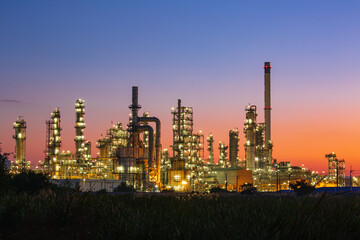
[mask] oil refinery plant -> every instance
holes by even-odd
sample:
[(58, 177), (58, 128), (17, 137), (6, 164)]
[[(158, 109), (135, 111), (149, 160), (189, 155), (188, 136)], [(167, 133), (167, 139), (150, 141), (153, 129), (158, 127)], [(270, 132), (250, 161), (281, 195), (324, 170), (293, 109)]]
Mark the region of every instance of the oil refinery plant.
[[(62, 143), (61, 136), (61, 115), (60, 108), (56, 108), (51, 114), (50, 120), (46, 121), (46, 139), (45, 158), (38, 171), (48, 174), (54, 183), (66, 180), (82, 185), (84, 189), (99, 189), (106, 188), (111, 191), (122, 182), (132, 186), (139, 191), (157, 191), (163, 189), (173, 189), (177, 191), (196, 191), (203, 192), (215, 187), (220, 187), (232, 191), (239, 191), (244, 184), (251, 184), (261, 191), (273, 191), (290, 189), (290, 184), (302, 179), (306, 180), (316, 186), (345, 186), (345, 163), (344, 159), (338, 160), (335, 153), (327, 154), (329, 173), (324, 177), (303, 167), (292, 166), (289, 162), (278, 162), (273, 157), (273, 144), (271, 138), (271, 102), (270, 75), (271, 67), (270, 62), (265, 62), (264, 67), (264, 122), (258, 122), (258, 107), (250, 104), (245, 107), (246, 118), (243, 128), (245, 138), (244, 147), (245, 153), (243, 161), (239, 157), (239, 128), (229, 129), (229, 145), (218, 142), (219, 156), (216, 162), (214, 154), (214, 137), (211, 133), (206, 138), (201, 131), (194, 133), (193, 107), (182, 106), (182, 100), (178, 99), (177, 105), (171, 109), (173, 134), (171, 150), (161, 148), (161, 121), (156, 117), (151, 115), (147, 112), (139, 113), (141, 106), (138, 101), (138, 86), (132, 86), (132, 100), (129, 108), (131, 112), (128, 123), (125, 127), (119, 122), (113, 125), (97, 142), (98, 156), (94, 159), (91, 154), (91, 142), (84, 137), (85, 123), (85, 101), (79, 98), (75, 104), (75, 136), (74, 140), (75, 152), (61, 150)], [(14, 124), (15, 133), (14, 138), (16, 143), (15, 152), (15, 160), (12, 164), (11, 171), (17, 173), (30, 168), (30, 162), (26, 161), (26, 122), (23, 117), (19, 117)], [(204, 157), (207, 150), (208, 159)]]

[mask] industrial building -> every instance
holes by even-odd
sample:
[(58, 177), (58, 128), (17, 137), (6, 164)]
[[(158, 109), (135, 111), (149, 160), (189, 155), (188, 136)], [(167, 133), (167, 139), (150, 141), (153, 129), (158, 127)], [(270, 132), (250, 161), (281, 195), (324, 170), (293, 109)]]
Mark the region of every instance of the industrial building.
[(345, 185), (345, 161), (346, 160), (342, 159), (339, 160), (334, 152), (327, 154), (325, 156), (328, 160), (328, 179), (325, 179), (328, 181), (334, 183), (336, 183), (336, 186), (340, 187), (344, 187)]
[[(245, 137), (243, 161), (239, 157), (239, 130), (235, 128), (229, 130), (229, 146), (223, 142), (218, 143), (219, 156), (216, 160), (214, 153), (214, 136), (210, 133), (206, 140), (207, 144), (208, 158), (205, 159), (204, 135), (201, 131), (194, 133), (194, 112), (192, 107), (184, 106), (179, 98), (177, 105), (171, 109), (172, 121), (172, 142), (171, 149), (162, 149), (161, 140), (161, 121), (156, 117), (152, 116), (147, 112), (139, 113), (141, 106), (138, 101), (138, 86), (132, 86), (132, 100), (129, 108), (131, 112), (126, 127), (119, 122), (113, 124), (95, 144), (98, 150), (97, 157), (91, 157), (91, 142), (85, 139), (85, 101), (79, 98), (75, 103), (75, 125), (74, 152), (62, 150), (61, 127), (61, 117), (60, 108), (55, 108), (46, 124), (46, 137), (45, 158), (42, 164), (42, 171), (48, 174), (55, 181), (62, 181), (66, 179), (81, 183), (84, 188), (88, 186), (98, 188), (106, 185), (106, 188), (113, 189), (114, 184), (125, 182), (139, 191), (156, 191), (162, 189), (173, 189), (177, 191), (207, 191), (214, 187), (221, 187), (233, 191), (238, 191), (243, 184), (252, 184), (261, 191), (272, 191), (289, 189), (289, 185), (297, 180), (305, 179), (314, 184), (330, 184), (336, 182), (340, 187), (345, 185), (345, 161), (337, 159), (335, 153), (327, 154), (329, 169), (328, 177), (324, 180), (317, 174), (302, 167), (293, 166), (288, 162), (278, 162), (272, 157), (273, 145), (271, 138), (271, 105), (270, 76), (271, 66), (269, 61), (264, 63), (264, 123), (258, 120), (258, 107), (250, 104), (245, 107), (246, 116), (243, 131)], [(14, 124), (16, 145), (15, 152), (16, 159), (12, 167), (14, 173), (31, 168), (25, 157), (26, 147), (26, 121), (20, 116)]]

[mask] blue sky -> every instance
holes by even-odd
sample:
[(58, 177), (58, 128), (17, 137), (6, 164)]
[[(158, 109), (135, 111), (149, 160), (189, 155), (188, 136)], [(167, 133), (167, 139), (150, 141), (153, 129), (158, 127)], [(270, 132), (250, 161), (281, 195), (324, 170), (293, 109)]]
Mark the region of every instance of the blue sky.
[[(11, 123), (20, 115), (24, 115), (28, 121), (29, 140), (38, 138), (42, 145), (29, 142), (32, 153), (28, 156), (34, 159), (42, 158), (42, 152), (45, 128), (44, 122), (54, 108), (60, 105), (63, 115), (63, 134), (64, 147), (73, 149), (73, 106), (77, 98), (85, 98), (87, 106), (88, 135), (91, 141), (95, 142), (101, 133), (109, 127), (109, 120), (127, 122), (131, 85), (138, 85), (140, 90), (140, 101), (144, 108), (163, 119), (163, 145), (168, 146), (171, 140), (170, 107), (175, 106), (177, 98), (182, 98), (185, 105), (195, 107), (196, 129), (201, 129), (207, 134), (213, 131), (216, 141), (227, 141), (228, 130), (234, 127), (243, 128), (244, 107), (250, 102), (257, 105), (260, 110), (263, 105), (263, 61), (271, 61), (273, 66), (272, 91), (275, 153), (282, 160), (315, 162), (314, 168), (322, 168), (324, 151), (339, 151), (346, 156), (349, 146), (353, 146), (356, 134), (360, 132), (355, 119), (360, 116), (357, 106), (360, 102), (358, 95), (360, 85), (357, 71), (360, 65), (360, 1), (0, 1), (0, 108), (7, 113), (0, 121), (0, 140), (5, 148), (13, 148)], [(333, 133), (335, 140), (316, 150), (322, 135), (329, 132)], [(312, 137), (309, 128), (323, 129), (319, 136)], [(294, 145), (301, 145), (302, 149), (292, 148), (286, 144), (290, 139)], [(351, 162), (360, 156), (354, 151), (348, 157)], [(311, 148), (312, 157), (303, 154), (304, 148)], [(6, 99), (20, 100), (19, 104), (2, 101)], [(285, 135), (290, 131), (296, 131), (296, 136)], [(346, 119), (347, 126), (345, 130), (341, 119)], [(303, 139), (308, 139), (308, 145), (303, 145)], [(242, 159), (243, 151), (242, 147), (240, 153)]]

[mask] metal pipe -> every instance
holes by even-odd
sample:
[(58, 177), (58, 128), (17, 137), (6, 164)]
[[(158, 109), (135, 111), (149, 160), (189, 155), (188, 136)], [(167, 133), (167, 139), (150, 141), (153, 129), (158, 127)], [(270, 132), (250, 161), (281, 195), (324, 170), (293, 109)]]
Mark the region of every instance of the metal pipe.
[(156, 134), (155, 138), (156, 138), (155, 147), (156, 155), (155, 153), (156, 161), (156, 168), (157, 166), (160, 170), (160, 163), (161, 145), (160, 141), (161, 137), (161, 123), (159, 119), (155, 117), (140, 117), (138, 118), (139, 122), (155, 122), (156, 126)]
[(149, 162), (148, 166), (151, 167), (153, 166), (153, 157), (154, 141), (154, 136), (153, 129), (152, 127), (148, 125), (143, 125), (145, 126), (137, 126), (137, 129), (140, 130), (148, 131), (149, 133), (149, 152), (148, 154), (149, 158)]

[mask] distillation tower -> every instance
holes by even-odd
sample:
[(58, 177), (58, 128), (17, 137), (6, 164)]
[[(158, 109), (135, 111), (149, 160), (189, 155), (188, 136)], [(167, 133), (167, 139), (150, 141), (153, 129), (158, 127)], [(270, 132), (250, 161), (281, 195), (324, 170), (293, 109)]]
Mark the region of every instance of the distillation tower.
[(246, 117), (244, 130), (246, 141), (244, 145), (245, 149), (245, 163), (246, 169), (251, 170), (255, 170), (255, 155), (256, 127), (256, 120), (257, 114), (255, 105), (251, 105), (249, 104), (246, 108)]
[(15, 155), (16, 159), (15, 161), (16, 165), (14, 170), (19, 171), (23, 171), (29, 168), (30, 167), (28, 163), (26, 161), (26, 130), (27, 126), (26, 125), (26, 121), (20, 116), (14, 123), (13, 127), (15, 130), (15, 135), (12, 137), (14, 138), (16, 142), (15, 149)]
[(224, 168), (228, 167), (228, 163), (227, 152), (228, 146), (224, 144), (221, 142), (219, 142), (219, 155), (220, 153), (218, 165), (223, 168)]
[(74, 140), (75, 142), (75, 156), (76, 158), (79, 163), (83, 163), (84, 157), (83, 155), (84, 151), (84, 141), (85, 143), (83, 132), (85, 128), (84, 116), (85, 112), (85, 104), (84, 106), (85, 101), (81, 99), (76, 100), (75, 109), (76, 115), (75, 126), (75, 130), (76, 136)]
[(239, 164), (238, 152), (239, 150), (239, 133), (238, 129), (233, 129), (229, 131), (229, 158), (230, 166), (233, 167), (237, 167)]
[(208, 164), (214, 164), (214, 152), (213, 145), (214, 141), (212, 133), (211, 132), (207, 138), (208, 147), (207, 149), (209, 153), (208, 162)]
[(48, 158), (49, 162), (45, 163), (47, 165), (51, 175), (55, 178), (60, 178), (60, 159), (61, 137), (60, 114), (60, 110), (61, 109), (57, 108), (51, 113), (50, 128), (50, 140), (48, 146), (48, 154), (49, 154)]

